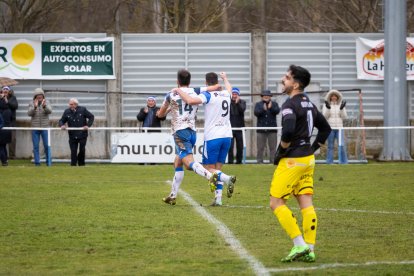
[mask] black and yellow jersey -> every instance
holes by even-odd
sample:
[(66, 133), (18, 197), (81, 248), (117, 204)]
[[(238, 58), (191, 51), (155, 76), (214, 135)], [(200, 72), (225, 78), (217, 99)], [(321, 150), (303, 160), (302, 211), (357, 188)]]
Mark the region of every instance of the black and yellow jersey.
[[(313, 154), (316, 149), (319, 148), (319, 143), (324, 144), (331, 130), (330, 126), (324, 116), (319, 111), (315, 105), (310, 101), (308, 96), (304, 93), (300, 93), (287, 100), (282, 106), (282, 132), (281, 141), (291, 144), (287, 150), (286, 157), (304, 157)], [(314, 126), (318, 129), (318, 133), (313, 144), (311, 146), (311, 138)]]

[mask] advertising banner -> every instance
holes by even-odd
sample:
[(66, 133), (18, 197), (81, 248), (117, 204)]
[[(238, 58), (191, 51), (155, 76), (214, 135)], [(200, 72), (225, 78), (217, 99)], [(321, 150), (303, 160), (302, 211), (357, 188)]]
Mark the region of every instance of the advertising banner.
[[(356, 41), (356, 54), (357, 76), (358, 79), (371, 80), (384, 80), (384, 39), (380, 40), (370, 40), (362, 38), (358, 38)], [(407, 38), (406, 57), (406, 63), (405, 67), (407, 74), (407, 80), (414, 80), (414, 38)]]
[(70, 38), (50, 41), (36, 41), (23, 39), (15, 40), (0, 40), (0, 76), (15, 79), (115, 79), (114, 62), (114, 38), (82, 39)]
[[(175, 156), (175, 143), (172, 135), (168, 133), (113, 133), (111, 137), (111, 163), (173, 163)], [(193, 156), (196, 161), (201, 162), (202, 158), (203, 145), (204, 135), (201, 133), (197, 133), (197, 139), (195, 147), (193, 150)]]

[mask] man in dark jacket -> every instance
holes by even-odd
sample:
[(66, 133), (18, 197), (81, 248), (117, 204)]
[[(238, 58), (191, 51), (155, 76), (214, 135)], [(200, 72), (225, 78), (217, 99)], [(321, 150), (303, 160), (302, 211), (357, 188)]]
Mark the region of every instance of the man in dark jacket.
[[(79, 106), (78, 100), (75, 98), (69, 99), (69, 108), (65, 110), (59, 122), (60, 129), (66, 129), (66, 123), (69, 128), (83, 128), (83, 130), (69, 130), (69, 142), (71, 153), (71, 166), (77, 166), (75, 165), (84, 166), (85, 164), (85, 150), (88, 134), (88, 128), (91, 127), (94, 121), (94, 115), (88, 111), (85, 107)], [(79, 154), (78, 151), (78, 146), (79, 148)]]
[[(277, 127), (276, 116), (280, 111), (280, 109), (277, 102), (271, 100), (272, 95), (270, 90), (263, 90), (261, 93), (262, 100), (255, 105), (254, 114), (257, 118), (257, 127)], [(269, 150), (269, 157), (270, 163), (272, 163), (276, 152), (277, 142), (277, 129), (257, 129), (257, 163), (259, 164), (263, 163), (263, 157), (265, 148), (267, 143)]]
[(14, 95), (14, 93), (12, 89), (8, 86), (3, 86), (2, 89), (3, 94), (5, 98), (5, 103), (7, 104), (11, 111), (12, 115), (12, 119), (11, 126), (15, 126), (16, 118), (16, 111), (18, 108), (18, 103), (17, 99)]
[[(232, 87), (232, 96), (230, 108), (230, 120), (232, 128), (236, 128), (245, 127), (244, 117), (244, 113), (246, 109), (246, 102), (240, 98), (240, 90), (236, 87)], [(233, 150), (234, 146), (234, 142), (236, 142), (236, 164), (241, 164), (243, 156), (243, 135), (241, 130), (233, 130), (232, 133), (233, 137), (228, 155), (228, 163), (231, 164), (234, 162), (234, 155)]]
[(6, 145), (8, 144), (3, 144), (3, 142), (2, 142), (4, 133), (2, 129), (4, 126), (4, 122), (1, 110), (0, 112), (0, 157), (3, 166), (7, 166), (8, 165), (7, 161), (4, 163), (3, 164), (4, 157), (7, 157), (7, 150)]
[[(0, 94), (0, 113), (3, 119), (3, 127), (11, 127), (12, 116), (12, 112), (8, 103), (8, 99), (7, 98), (8, 94), (3, 89)], [(8, 159), (7, 144), (11, 143), (12, 137), (11, 130), (6, 130), (2, 129), (1, 131), (0, 129), (0, 159), (3, 167), (8, 165)]]
[[(18, 108), (18, 103), (17, 99), (14, 94), (14, 92), (12, 88), (8, 86), (3, 86), (2, 89), (3, 94), (5, 98), (4, 99), (6, 103), (10, 109), (11, 113), (11, 120), (10, 127), (15, 127), (16, 125), (16, 111)], [(8, 147), (9, 149), (9, 157), (15, 157), (16, 141), (16, 134), (14, 129), (11, 133), (12, 137), (11, 136), (11, 141)]]
[[(155, 97), (151, 96), (147, 98), (147, 106), (143, 108), (142, 107), (137, 115), (137, 120), (142, 123), (142, 127), (157, 127), (157, 128), (161, 127), (161, 121), (165, 120), (167, 118), (165, 117), (158, 117), (158, 115), (159, 107), (156, 106), (156, 102)], [(148, 130), (148, 132), (161, 132), (161, 130)]]

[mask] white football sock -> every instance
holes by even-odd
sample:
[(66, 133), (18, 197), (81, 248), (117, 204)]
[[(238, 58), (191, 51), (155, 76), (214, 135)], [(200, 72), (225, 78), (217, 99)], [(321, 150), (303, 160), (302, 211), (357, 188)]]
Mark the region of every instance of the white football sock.
[(183, 180), (184, 176), (184, 171), (182, 170), (177, 171), (176, 169), (172, 184), (171, 191), (171, 197), (172, 197), (176, 198), (181, 184)]
[(223, 182), (217, 182), (215, 193), (215, 197), (216, 201), (221, 202), (222, 200), (222, 194)]
[(303, 246), (307, 245), (305, 241), (304, 240), (302, 235), (298, 235), (300, 236), (295, 237), (293, 240), (294, 245), (297, 246)]
[(230, 182), (230, 176), (229, 176), (224, 173), (220, 171), (215, 171), (217, 172), (219, 177), (218, 176), (218, 180), (223, 182), (227, 184)]
[(201, 176), (207, 178), (205, 179), (209, 180), (212, 174), (201, 165), (201, 164), (197, 162), (193, 162), (190, 164), (190, 168), (196, 173)]

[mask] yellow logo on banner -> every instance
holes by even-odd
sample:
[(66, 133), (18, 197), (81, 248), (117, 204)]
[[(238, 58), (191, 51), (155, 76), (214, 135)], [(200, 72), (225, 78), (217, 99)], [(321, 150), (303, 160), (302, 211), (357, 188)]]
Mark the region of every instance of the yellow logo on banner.
[(0, 70), (6, 69), (10, 65), (20, 70), (25, 71), (29, 71), (29, 68), (26, 68), (35, 60), (35, 50), (32, 45), (23, 42), (14, 46), (11, 51), (11, 55), (8, 55), (8, 51), (7, 47), (0, 47), (0, 62), (2, 61), (7, 64), (4, 66), (0, 66)]
[(26, 43), (20, 43), (15, 46), (12, 50), (12, 58), (14, 62), (18, 65), (22, 66), (26, 66), (32, 63), (35, 57), (35, 52), (32, 46)]

